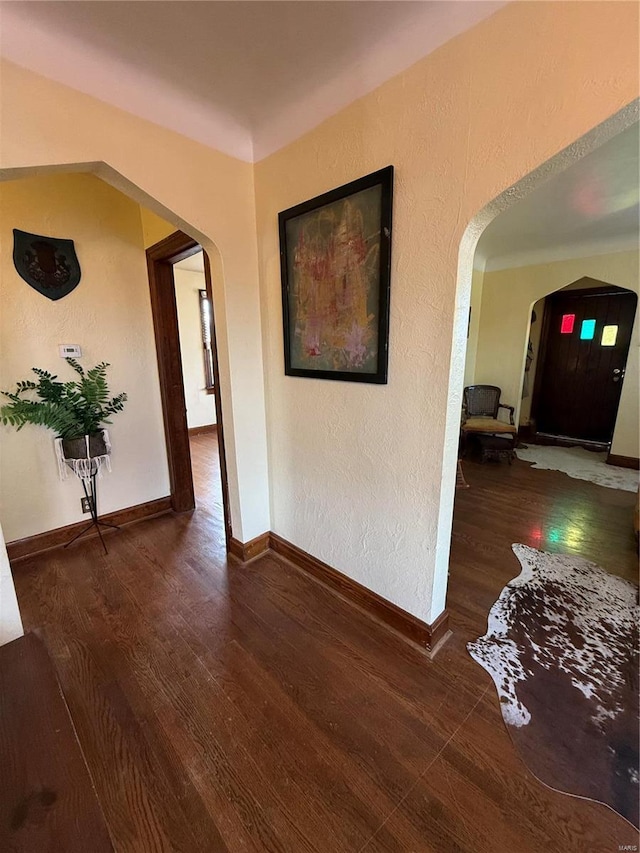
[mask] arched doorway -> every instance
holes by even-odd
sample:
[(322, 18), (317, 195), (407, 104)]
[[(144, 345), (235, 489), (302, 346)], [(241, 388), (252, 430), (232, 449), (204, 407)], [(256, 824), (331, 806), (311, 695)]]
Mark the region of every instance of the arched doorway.
[[(435, 618), (444, 609), (446, 597), (460, 428), (460, 421), (467, 341), (470, 325), (470, 311), (475, 252), (481, 236), (496, 217), (508, 210), (552, 178), (560, 175), (573, 165), (638, 122), (638, 105), (634, 103), (623, 109), (544, 163), (539, 168), (524, 176), (514, 185), (508, 188), (476, 214), (467, 227), (460, 244), (455, 313), (450, 362), (447, 412), (443, 458), (443, 472), (437, 532), (434, 586), (431, 607), (431, 617)], [(518, 365), (519, 372), (524, 368), (526, 353), (526, 339)], [(526, 330), (529, 320), (528, 315), (521, 319)]]
[[(208, 260), (213, 265), (219, 297), (222, 278), (222, 264), (216, 245), (103, 163), (37, 169), (17, 169), (3, 175), (15, 189), (29, 182), (75, 180), (74, 186), (58, 188), (54, 201), (61, 199), (60, 210), (77, 211), (62, 225), (52, 219), (54, 232), (75, 222), (68, 233), (78, 240), (78, 198), (83, 198), (89, 230), (80, 234), (80, 247), (87, 261), (81, 308), (67, 311), (68, 305), (58, 306), (54, 319), (59, 335), (76, 335), (89, 357), (105, 357), (117, 362), (122, 382), (133, 382), (137, 393), (131, 395), (132, 425), (125, 428), (116, 449), (129, 459), (117, 465), (123, 476), (104, 483), (103, 511), (119, 524), (165, 512), (170, 507), (178, 511), (194, 508), (171, 477), (171, 495), (166, 482), (161, 413), (157, 404), (158, 390), (154, 367), (155, 359), (146, 268), (144, 222), (141, 229), (141, 215), (145, 207), (164, 219), (165, 235), (174, 227), (186, 227), (190, 233), (177, 232), (184, 244), (177, 248), (184, 253), (206, 248), (209, 295), (213, 291)], [(65, 543), (71, 537), (67, 528), (82, 521), (71, 495), (59, 500), (54, 485), (48, 501), (56, 508), (46, 518), (26, 495), (14, 514), (24, 518), (25, 531), (7, 524), (12, 559)], [(88, 200), (92, 190), (76, 183), (81, 180), (101, 188), (99, 212), (94, 221)], [(109, 263), (106, 259), (124, 256), (117, 275), (108, 280)], [(230, 537), (229, 505), (225, 483), (224, 498), (226, 545)], [(226, 390), (217, 379), (218, 423), (223, 419), (220, 392)], [(39, 319), (54, 334), (51, 313)], [(38, 337), (37, 327), (30, 321), (23, 327)], [(51, 358), (51, 343), (47, 337), (47, 350), (39, 354), (44, 358)], [(110, 235), (117, 225), (118, 243), (110, 241)], [(17, 211), (37, 209), (23, 204)], [(226, 471), (223, 447), (221, 468)], [(22, 335), (22, 350), (29, 335)], [(48, 186), (46, 192), (51, 196), (55, 188)], [(22, 353), (18, 369), (24, 370)], [(29, 192), (33, 195), (40, 191), (34, 186)], [(5, 353), (10, 338), (5, 336)], [(125, 266), (133, 258), (135, 266)]]

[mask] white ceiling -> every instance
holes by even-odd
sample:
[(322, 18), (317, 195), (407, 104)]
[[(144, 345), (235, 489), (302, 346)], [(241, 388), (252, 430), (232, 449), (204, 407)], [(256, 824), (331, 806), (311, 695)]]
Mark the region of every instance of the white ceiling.
[[(12, 61), (149, 120), (248, 161), (258, 160), (303, 134), (329, 116), (506, 4), (502, 2), (427, 2), (423, 0), (296, 0), (233, 0), (127, 0), (77, 0), (73, 2), (0, 0), (0, 53)], [(636, 125), (549, 181), (492, 222), (480, 238), (475, 264), (490, 269), (626, 248), (638, 244), (638, 129)]]
[(198, 272), (204, 274), (204, 259), (203, 252), (199, 251), (188, 257), (178, 262), (174, 266), (177, 268), (193, 272)]
[(66, 2), (0, 2), (0, 52), (11, 61), (244, 160), (258, 160), (303, 134), (337, 111), (502, 7), (505, 2), (436, 2), (396, 0), (323, 2), (270, 2), (190, 0), (114, 2), (110, 0)]
[(640, 191), (639, 156), (640, 148), (640, 125), (635, 124), (547, 182), (493, 220), (480, 237), (476, 252), (476, 266), (489, 270), (629, 249), (638, 247), (640, 223), (639, 209)]

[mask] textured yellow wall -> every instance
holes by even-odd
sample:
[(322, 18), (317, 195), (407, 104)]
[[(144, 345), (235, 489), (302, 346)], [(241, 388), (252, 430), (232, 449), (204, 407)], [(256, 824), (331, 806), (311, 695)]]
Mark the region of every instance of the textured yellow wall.
[[(503, 400), (519, 407), (530, 313), (531, 307), (536, 300), (577, 281), (584, 276), (639, 292), (639, 253), (635, 251), (600, 255), (484, 273), (479, 335), (475, 367), (475, 382), (495, 384), (503, 388)], [(636, 313), (625, 377), (612, 445), (612, 453), (635, 457), (639, 456), (639, 321)]]
[[(638, 7), (631, 3), (519, 3), (514, 3), (358, 101), (294, 143), (252, 167), (11, 65), (2, 66), (1, 166), (7, 169), (65, 164), (107, 164), (109, 180), (141, 191), (136, 200), (195, 235), (209, 252), (219, 248), (223, 276), (213, 276), (234, 535), (246, 541), (269, 527), (412, 613), (431, 621), (443, 608), (455, 456), (455, 429), (445, 430), (456, 301), (458, 250), (467, 224), (489, 201), (638, 96)], [(284, 378), (276, 212), (390, 163), (396, 166), (389, 386), (370, 386)], [(467, 316), (453, 356), (463, 359)], [(265, 410), (269, 428), (269, 463), (267, 459)], [(463, 294), (458, 313), (469, 315)], [(443, 480), (444, 453), (449, 463)]]
[[(255, 177), (267, 393), (273, 531), (429, 622), (443, 610), (453, 471), (450, 465), (443, 485), (443, 457), (460, 241), (469, 220), (499, 194), (638, 95), (638, 9), (631, 3), (515, 3), (451, 42), (290, 145), (256, 165)], [(386, 387), (284, 377), (277, 212), (391, 163), (396, 169), (392, 262), (389, 383)], [(464, 321), (464, 349), (469, 305), (461, 305)], [(455, 424), (447, 434), (455, 443)]]
[(145, 249), (162, 240), (177, 230), (172, 224), (146, 208), (141, 206), (140, 211), (144, 245)]
[[(81, 344), (83, 367), (90, 368), (102, 360), (110, 362), (109, 383), (114, 394), (124, 390), (130, 396), (123, 412), (114, 416), (111, 427), (113, 473), (105, 475), (99, 484), (100, 511), (107, 512), (169, 495), (169, 487), (149, 293), (139, 205), (92, 175), (57, 175), (5, 182), (0, 188), (0, 389), (13, 389), (17, 380), (32, 378), (31, 367), (41, 367), (59, 375), (61, 380), (73, 379), (75, 374), (58, 353), (59, 343)], [(0, 426), (0, 517), (8, 542), (84, 519), (80, 506), (81, 484), (74, 476), (60, 482), (53, 447), (54, 434), (43, 427), (27, 425), (19, 432), (9, 426)], [(33, 233), (73, 239), (82, 270), (81, 282), (71, 294), (55, 302), (43, 297), (20, 278), (13, 264), (13, 227)]]
[(532, 310), (536, 312), (536, 322), (531, 325), (529, 333), (529, 338), (533, 347), (533, 358), (530, 367), (528, 383), (528, 396), (522, 397), (520, 411), (519, 424), (526, 425), (530, 425), (532, 396), (540, 349), (540, 344), (541, 334), (544, 312), (545, 299), (543, 298), (534, 303)]
[(24, 632), (12, 575), (5, 544), (2, 527), (0, 525), (0, 646), (22, 636)]
[(209, 255), (212, 264), (217, 343), (233, 535), (245, 542), (269, 529), (270, 524), (261, 330), (258, 286), (253, 173), (252, 166), (4, 61), (0, 67), (0, 90), (3, 126), (0, 135), (0, 168), (5, 176), (15, 174), (15, 170), (41, 171), (51, 165), (93, 171), (156, 214), (197, 239)]

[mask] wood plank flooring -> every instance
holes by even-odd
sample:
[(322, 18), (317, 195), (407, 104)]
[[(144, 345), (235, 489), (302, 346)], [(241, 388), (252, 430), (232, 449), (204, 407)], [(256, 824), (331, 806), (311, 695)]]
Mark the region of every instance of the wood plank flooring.
[(113, 853), (106, 826), (74, 729), (51, 662), (43, 645), (31, 632), (0, 647), (0, 831), (0, 850), (27, 853), (31, 851), (60, 850), (66, 853)]
[(529, 775), (510, 742), (489, 676), (466, 654), (465, 642), (485, 632), (487, 612), (506, 582), (520, 571), (509, 545), (514, 541), (587, 555), (614, 573), (631, 576), (637, 568), (631, 524), (632, 497), (517, 462), (513, 466), (464, 464), (470, 489), (457, 495), (449, 599), (454, 635), (433, 662), (272, 553), (246, 565), (225, 557), (215, 435), (200, 435), (191, 440), (198, 510), (190, 515), (157, 517), (108, 536), (109, 556), (93, 541), (17, 564), (15, 578), (25, 629), (38, 629), (54, 661), (98, 793), (115, 849), (124, 853), (155, 851), (294, 851), (299, 853), (505, 851), (605, 853), (639, 841), (633, 828), (607, 808), (552, 792)]

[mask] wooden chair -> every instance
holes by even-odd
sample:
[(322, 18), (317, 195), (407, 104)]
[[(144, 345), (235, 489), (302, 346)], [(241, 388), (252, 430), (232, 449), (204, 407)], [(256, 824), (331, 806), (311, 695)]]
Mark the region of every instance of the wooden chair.
[[(463, 407), (461, 429), (463, 456), (466, 451), (466, 446), (469, 434), (486, 434), (490, 435), (511, 436), (515, 448), (517, 429), (514, 423), (514, 407), (500, 402), (501, 391), (500, 387), (489, 385), (473, 385), (465, 388), (463, 394)], [(508, 410), (509, 414), (509, 423), (499, 420), (498, 413), (501, 408)]]

